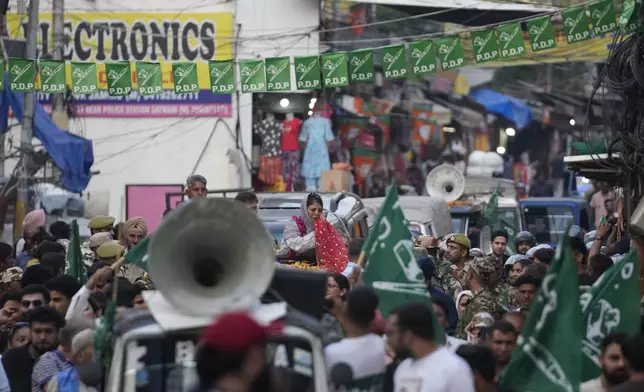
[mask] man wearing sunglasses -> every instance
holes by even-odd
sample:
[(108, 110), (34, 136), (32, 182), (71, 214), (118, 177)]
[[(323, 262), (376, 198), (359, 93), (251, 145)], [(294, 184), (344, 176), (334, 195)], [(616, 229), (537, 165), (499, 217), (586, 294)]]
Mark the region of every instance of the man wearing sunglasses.
[(20, 308), (23, 315), (27, 312), (34, 309), (42, 306), (46, 306), (50, 300), (50, 295), (47, 289), (43, 286), (33, 284), (35, 285), (28, 285), (22, 290), (21, 297)]

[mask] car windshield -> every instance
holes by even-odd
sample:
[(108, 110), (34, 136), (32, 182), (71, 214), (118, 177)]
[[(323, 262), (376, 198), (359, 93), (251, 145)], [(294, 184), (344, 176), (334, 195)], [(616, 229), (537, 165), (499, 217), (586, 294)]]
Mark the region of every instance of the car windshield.
[(569, 226), (573, 224), (575, 220), (573, 207), (567, 206), (531, 206), (524, 208), (524, 213), (526, 230), (534, 234), (538, 243), (558, 243)]
[(452, 216), (452, 232), (455, 233), (464, 233), (465, 231), (465, 227), (467, 219), (467, 217), (465, 216)]

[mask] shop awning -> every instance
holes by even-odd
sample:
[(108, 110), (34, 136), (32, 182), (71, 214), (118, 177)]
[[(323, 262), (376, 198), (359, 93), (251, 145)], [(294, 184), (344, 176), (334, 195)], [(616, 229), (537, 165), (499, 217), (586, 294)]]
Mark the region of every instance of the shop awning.
[(625, 175), (620, 169), (621, 158), (619, 154), (612, 154), (609, 158), (609, 154), (594, 154), (592, 155), (576, 155), (564, 157), (564, 163), (567, 169), (591, 180), (607, 182), (612, 184), (624, 181)]
[(488, 89), (477, 89), (469, 95), (473, 100), (485, 107), (488, 112), (494, 113), (502, 116), (516, 124), (517, 128), (521, 129), (528, 125), (532, 120), (532, 113), (530, 107), (522, 101), (516, 98)]
[(428, 19), (446, 23), (452, 23), (473, 26), (480, 26), (508, 21), (556, 10), (556, 7), (542, 5), (470, 0), (454, 0), (450, 1), (432, 0), (363, 0), (355, 2), (387, 6), (412, 15), (428, 13), (443, 10), (449, 11), (429, 16)]

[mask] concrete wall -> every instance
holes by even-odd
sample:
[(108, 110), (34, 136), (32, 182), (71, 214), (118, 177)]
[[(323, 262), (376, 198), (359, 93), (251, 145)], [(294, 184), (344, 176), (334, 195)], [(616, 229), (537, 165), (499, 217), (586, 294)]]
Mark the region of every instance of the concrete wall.
[[(215, 118), (84, 118), (71, 120), (70, 130), (94, 141), (95, 164), (93, 169), (101, 172), (91, 180), (86, 192), (90, 195), (99, 195), (109, 201), (109, 213), (120, 220), (125, 218), (125, 184), (180, 184), (194, 171), (207, 177), (210, 189), (249, 186), (241, 183), (235, 166), (230, 164), (226, 152), (235, 146), (235, 131), (237, 115), (241, 126), (241, 144), (246, 155), (251, 158), (252, 130), (252, 94), (240, 94), (239, 106), (233, 96), (233, 116), (219, 120)], [(239, 28), (239, 39), (232, 42), (241, 58), (318, 54), (318, 34), (307, 34), (317, 28), (319, 21), (319, 0), (187, 0), (181, 3), (174, 0), (65, 0), (66, 13), (104, 12), (108, 19), (112, 13), (165, 13), (169, 14), (226, 12), (233, 13), (235, 29)], [(51, 0), (41, 0), (41, 12), (51, 11)], [(19, 128), (8, 132), (16, 146), (19, 140)], [(16, 162), (5, 162), (5, 172), (10, 173)], [(211, 141), (207, 143), (214, 127)], [(12, 10), (16, 9), (14, 0)]]

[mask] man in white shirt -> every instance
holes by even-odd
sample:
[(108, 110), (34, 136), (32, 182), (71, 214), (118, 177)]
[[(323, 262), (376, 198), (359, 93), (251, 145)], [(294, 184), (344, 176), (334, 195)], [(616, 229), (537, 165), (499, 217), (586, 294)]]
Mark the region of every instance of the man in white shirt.
[(447, 349), (439, 346), (435, 342), (435, 333), (432, 309), (427, 304), (410, 302), (397, 309), (397, 319), (395, 325), (388, 325), (388, 332), (392, 345), (395, 341), (394, 349), (402, 356), (409, 355), (397, 368), (394, 375), (394, 392), (475, 392), (474, 380), (471, 369), (465, 361)]
[[(333, 384), (340, 384), (348, 390), (352, 390), (356, 388), (361, 391), (376, 390), (381, 384), (386, 365), (385, 341), (382, 337), (369, 332), (371, 324), (374, 318), (378, 304), (378, 296), (370, 286), (359, 286), (352, 289), (347, 296), (345, 307), (340, 319), (346, 337), (340, 341), (329, 345), (325, 349), (325, 355), (329, 378)], [(351, 370), (353, 380), (333, 381), (334, 367), (343, 364), (348, 365)]]
[[(433, 309), (442, 328), (444, 332), (448, 326), (447, 313), (447, 305), (443, 300), (438, 297), (432, 297)], [(449, 351), (454, 352), (462, 345), (468, 343), (465, 341), (446, 334), (446, 340), (445, 346)]]
[(629, 379), (629, 374), (627, 370), (624, 356), (622, 352), (622, 346), (629, 336), (623, 333), (613, 333), (604, 337), (600, 344), (600, 352), (598, 359), (602, 370), (602, 374), (598, 378), (590, 380), (581, 384), (580, 392), (606, 392), (614, 387), (623, 383)]

